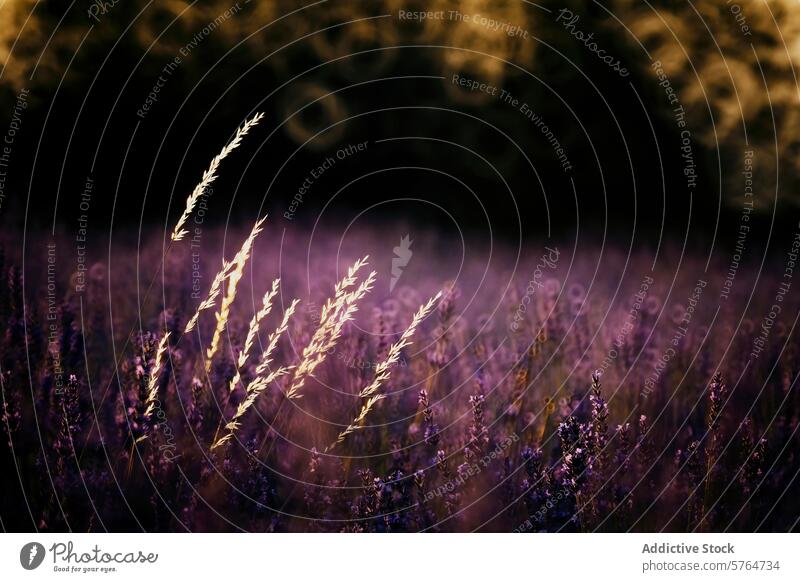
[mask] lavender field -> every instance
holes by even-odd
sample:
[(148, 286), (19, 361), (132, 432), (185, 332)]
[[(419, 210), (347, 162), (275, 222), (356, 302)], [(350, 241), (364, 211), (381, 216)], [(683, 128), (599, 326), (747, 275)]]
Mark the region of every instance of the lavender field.
[(518, 256), (507, 249), (470, 249), (469, 260), (455, 262), (452, 247), (424, 234), (411, 243), (412, 257), (403, 259), (384, 236), (364, 231), (346, 236), (292, 234), (266, 219), (263, 231), (204, 231), (201, 255), (192, 250), (197, 240), (113, 244), (106, 258), (91, 258), (68, 279), (58, 261), (73, 259), (72, 240), (31, 245), (26, 272), (7, 249), (2, 264), (2, 457), (5, 487), (0, 512), (5, 530), (74, 531), (252, 531), (327, 532), (794, 531), (798, 524), (798, 355), (793, 322), (785, 314), (798, 312), (795, 294), (783, 293), (779, 278), (762, 274), (756, 287), (743, 269), (733, 286), (725, 284), (724, 268), (672, 252), (625, 254), (596, 245), (592, 255), (552, 243), (525, 249)]
[[(402, 533), (644, 533), (640, 536), (503, 536), (472, 557), (473, 536), (387, 536), (358, 536), (360, 544), (392, 544), (341, 559), (341, 576), (378, 571), (383, 581), (410, 574), (385, 562), (409, 538), (414, 575), (506, 579), (537, 559), (536, 575), (581, 576), (744, 571), (798, 579), (788, 536), (650, 536), (654, 533), (800, 533), (800, 346), (798, 340), (800, 249), (800, 31), (797, 0), (604, 0), (309, 0), (101, 1), (75, 3), (5, 0), (0, 1), (0, 414), (0, 525), (13, 567), (67, 572), (111, 566), (95, 556), (164, 554), (158, 575), (292, 578), (300, 565), (332, 582), (339, 573), (322, 556), (337, 552), (342, 536), (80, 536), (67, 533)], [(126, 581), (156, 572), (119, 566)]]

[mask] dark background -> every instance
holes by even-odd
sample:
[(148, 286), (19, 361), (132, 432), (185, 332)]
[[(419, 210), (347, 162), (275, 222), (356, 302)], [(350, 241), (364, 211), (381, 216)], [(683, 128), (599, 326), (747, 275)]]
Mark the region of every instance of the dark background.
[[(203, 170), (241, 122), (258, 110), (267, 115), (239, 151), (223, 162), (206, 224), (250, 223), (257, 212), (282, 216), (309, 171), (346, 144), (370, 141), (367, 151), (339, 162), (316, 181), (287, 227), (312, 226), (334, 193), (345, 188), (326, 209), (321, 221), (346, 225), (364, 209), (398, 197), (420, 198), (440, 205), (446, 212), (410, 203), (381, 204), (369, 212), (370, 221), (407, 221), (440, 229), (486, 230), (511, 239), (548, 236), (571, 238), (577, 233), (655, 246), (660, 236), (684, 241), (691, 206), (683, 175), (678, 131), (663, 92), (651, 74), (646, 54), (597, 6), (575, 8), (582, 30), (594, 32), (598, 44), (619, 58), (632, 72), (624, 80), (544, 14), (515, 3), (497, 3), (491, 15), (503, 21), (526, 15), (520, 24), (542, 41), (528, 58), (514, 61), (531, 75), (489, 58), (463, 59), (450, 36), (466, 25), (443, 21), (428, 29), (397, 20), (394, 7), (378, 2), (331, 2), (289, 16), (263, 29), (264, 24), (295, 7), (275, 5), (270, 18), (250, 4), (206, 36), (169, 78), (144, 120), (136, 116), (164, 66), (227, 5), (211, 2), (173, 13), (145, 5), (117, 4), (94, 25), (81, 8), (66, 12), (59, 2), (36, 8), (37, 32), (20, 38), (15, 54), (29, 65), (17, 78), (7, 77), (3, 89), (4, 111), (10, 112), (19, 87), (29, 88), (32, 96), (15, 144), (2, 220), (25, 220), (31, 229), (73, 230), (83, 185), (89, 175), (95, 183), (90, 212), (94, 229), (138, 229), (140, 225), (169, 231)], [(741, 215), (741, 129), (718, 148), (699, 137), (708, 129), (716, 94), (709, 90), (711, 105), (685, 100), (700, 180), (692, 196), (688, 246), (704, 246), (729, 224), (734, 229)], [(542, 133), (518, 111), (499, 100), (461, 93), (449, 83), (453, 73), (486, 80), (507, 90), (542, 116), (566, 151), (574, 170), (565, 174)], [(537, 41), (513, 39), (474, 26), (456, 38), (470, 51), (502, 46), (492, 53), (504, 57), (519, 44)], [(758, 221), (768, 229), (775, 208), (769, 180), (759, 188)], [(768, 152), (771, 118), (749, 120), (751, 143), (761, 135)], [(284, 120), (314, 99), (333, 90), (337, 93), (305, 108), (287, 127)], [(676, 90), (690, 92), (689, 79), (677, 74), (671, 79)], [(416, 43), (437, 46), (394, 48), (353, 56), (349, 53)], [(355, 25), (341, 23), (386, 13), (393, 16)], [(303, 146), (307, 136), (348, 117), (344, 121)], [(778, 225), (794, 223), (791, 212), (776, 212)], [(756, 159), (763, 176), (774, 174), (766, 160)], [(791, 198), (782, 195), (779, 209), (794, 208)], [(537, 173), (502, 132), (515, 141), (535, 167)], [(376, 143), (396, 136), (428, 138)], [(718, 245), (733, 245), (734, 236), (721, 236)], [(792, 187), (788, 175), (781, 188)]]

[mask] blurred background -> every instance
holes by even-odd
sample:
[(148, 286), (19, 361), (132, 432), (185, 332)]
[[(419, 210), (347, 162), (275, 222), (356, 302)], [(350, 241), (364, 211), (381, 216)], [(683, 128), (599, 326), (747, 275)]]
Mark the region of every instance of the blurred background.
[[(617, 434), (606, 508), (623, 508), (612, 530), (657, 529), (797, 530), (798, 404), (797, 306), (791, 283), (800, 241), (800, 114), (795, 60), (800, 56), (798, 0), (460, 0), (86, 0), (80, 2), (0, 0), (0, 320), (0, 377), (2, 398), (0, 467), (21, 477), (0, 500), (1, 526), (94, 532), (102, 515), (111, 530), (218, 530), (228, 528), (198, 503), (208, 498), (251, 530), (307, 531), (306, 518), (376, 515), (369, 499), (334, 495), (331, 514), (304, 485), (358, 490), (415, 476), (420, 467), (441, 472), (428, 483), (448, 484), (486, 421), (497, 441), (513, 433), (545, 451), (542, 473), (563, 501), (546, 528), (576, 527), (578, 492), (574, 452)], [(258, 494), (259, 508), (285, 509), (299, 520), (268, 519), (206, 472), (206, 449), (249, 391), (229, 388), (236, 373), (256, 379), (256, 353), (246, 363), (251, 321), (274, 277), (282, 278), (269, 330), (294, 298), (302, 299), (275, 362), (299, 363), (342, 271), (367, 253), (377, 281), (323, 369), (283, 423), (284, 390), (266, 390), (242, 431), (260, 439), (235, 453), (232, 482)], [(342, 479), (332, 462), (317, 473), (318, 451), (352, 421), (363, 400), (360, 390), (421, 303), (442, 290), (445, 297), (423, 323), (373, 416), (377, 424), (348, 440), (357, 457)], [(495, 493), (454, 530), (515, 528), (542, 505), (536, 494), (507, 504), (507, 491), (531, 491), (533, 456), (519, 449), (479, 479)], [(248, 261), (234, 309), (227, 316), (204, 313), (195, 333), (184, 332), (224, 258), (233, 258), (256, 219), (270, 215)], [(218, 176), (189, 215), (187, 239), (171, 245), (168, 237), (211, 160), (258, 111), (265, 115), (221, 165)], [(184, 457), (178, 466), (157, 454), (148, 401), (160, 392)], [(420, 431), (421, 386), (428, 386), (443, 438)], [(159, 334), (170, 356), (169, 374), (155, 374)], [(223, 348), (208, 356), (206, 334), (225, 328)], [(86, 452), (74, 466), (65, 464), (74, 434)], [(696, 505), (701, 501), (723, 500), (709, 523)], [(398, 530), (427, 528), (425, 511), (416, 523), (378, 523)], [(127, 476), (117, 498), (107, 494), (120, 470)], [(149, 431), (151, 440), (140, 459), (136, 443)], [(483, 500), (482, 488), (469, 484), (465, 495)], [(449, 500), (433, 517), (450, 520)], [(440, 462), (439, 447), (453, 458), (449, 469)], [(246, 465), (258, 453), (265, 472)], [(88, 510), (96, 490), (105, 505)], [(394, 454), (408, 444), (416, 459)], [(57, 366), (69, 390), (59, 392)], [(494, 524), (484, 518), (513, 509)]]
[[(767, 230), (796, 220), (800, 112), (793, 60), (800, 49), (796, 8), (789, 0), (718, 2), (607, 0), (603, 2), (450, 0), (196, 1), (63, 3), (10, 0), (0, 5), (0, 88), (4, 125), (11, 124), (22, 94), (25, 106), (10, 156), (0, 217), (8, 226), (24, 218), (28, 228), (73, 232), (87, 178), (92, 179), (91, 226), (98, 234), (153, 226), (168, 231), (208, 162), (245, 119), (262, 110), (267, 116), (239, 154), (226, 160), (209, 205), (207, 224), (249, 223), (257, 213), (269, 212), (290, 229), (328, 223), (339, 229), (362, 219), (374, 224), (404, 222), (445, 232), (474, 229), (517, 242), (542, 237), (606, 236), (627, 244), (654, 246), (660, 233), (699, 248), (718, 236), (721, 247), (734, 245), (736, 237), (719, 229), (739, 222), (743, 204), (745, 151), (753, 151), (755, 223)], [(685, 111), (696, 185), (687, 188), (681, 133), (665, 87), (652, 63), (657, 61)], [(587, 35), (627, 70), (623, 77), (580, 40)], [(291, 207), (300, 186), (329, 158), (336, 158)], [(487, 91), (473, 90), (453, 82), (453, 75), (487, 84)], [(435, 12), (424, 21), (401, 15), (417, 11)]]

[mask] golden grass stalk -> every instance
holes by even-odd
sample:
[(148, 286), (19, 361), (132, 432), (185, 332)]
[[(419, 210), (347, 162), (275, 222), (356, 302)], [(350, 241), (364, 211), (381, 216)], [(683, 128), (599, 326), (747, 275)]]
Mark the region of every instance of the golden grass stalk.
[(356, 302), (372, 289), (376, 275), (374, 271), (370, 273), (365, 281), (352, 292), (347, 292), (357, 281), (356, 273), (366, 264), (368, 256), (356, 261), (349, 269), (346, 276), (336, 285), (333, 297), (328, 299), (322, 309), (318, 327), (308, 345), (304, 348), (300, 364), (296, 370), (290, 386), (285, 395), (289, 399), (293, 399), (303, 397), (299, 392), (304, 385), (307, 378), (313, 374), (318, 366), (324, 361), (327, 355), (334, 347), (346, 322), (351, 320), (357, 308)]
[(184, 333), (188, 333), (195, 327), (202, 312), (213, 307), (220, 292), (222, 283), (230, 274), (232, 263), (223, 260), (223, 267), (216, 275), (210, 288), (209, 293), (205, 300), (199, 306), (195, 313), (189, 321), (184, 329)]
[(303, 397), (299, 393), (307, 378), (313, 376), (317, 367), (323, 363), (328, 354), (333, 351), (346, 323), (352, 320), (354, 314), (357, 310), (357, 301), (364, 297), (372, 288), (376, 278), (376, 272), (372, 271), (365, 281), (353, 292), (344, 294), (333, 306), (332, 314), (326, 321), (324, 326), (320, 326), (309, 344), (304, 351), (301, 363), (297, 370), (291, 386), (286, 394), (287, 398), (291, 399)]
[[(333, 315), (329, 320), (328, 331), (316, 356), (319, 361), (312, 367), (315, 368), (324, 360), (325, 355), (334, 349), (336, 343), (340, 337), (345, 324), (353, 319), (353, 315), (358, 309), (357, 302), (365, 296), (372, 288), (376, 279), (377, 272), (372, 271), (362, 283), (353, 291), (344, 295), (340, 301), (334, 306)], [(309, 375), (313, 374), (313, 368), (309, 373)]]
[(272, 360), (272, 355), (282, 334), (288, 329), (288, 323), (300, 300), (295, 299), (285, 312), (282, 322), (269, 337), (267, 346), (262, 355), (262, 361), (256, 369), (257, 377), (246, 386), (246, 397), (239, 405), (236, 412), (232, 418), (225, 426), (225, 434), (212, 444), (211, 450), (218, 448), (231, 440), (241, 425), (241, 420), (247, 411), (255, 402), (262, 392), (274, 381), (283, 376), (294, 368), (291, 366), (278, 368), (265, 375)]
[(282, 334), (287, 331), (289, 321), (300, 301), (299, 299), (294, 299), (284, 313), (284, 316), (280, 324), (272, 334), (268, 338), (268, 344), (262, 354), (260, 363), (256, 369), (256, 374), (260, 376), (264, 374), (267, 370), (272, 361), (272, 354), (277, 346), (278, 341)]
[(336, 312), (338, 306), (340, 306), (347, 290), (357, 282), (356, 274), (363, 266), (367, 265), (368, 254), (361, 259), (358, 259), (348, 270), (347, 275), (340, 281), (336, 284), (333, 297), (328, 299), (322, 308), (319, 325), (321, 329)]
[(386, 359), (382, 362), (378, 364), (373, 382), (361, 391), (360, 397), (365, 398), (372, 396), (389, 377), (391, 367), (397, 363), (402, 349), (411, 344), (410, 340), (419, 324), (430, 312), (441, 297), (442, 293), (440, 291), (425, 304), (421, 306), (413, 318), (409, 326), (404, 332), (399, 340), (390, 347)]
[(289, 372), (293, 368), (291, 366), (277, 368), (266, 377), (260, 377), (255, 379), (248, 385), (246, 398), (240, 403), (234, 416), (225, 426), (225, 434), (216, 440), (209, 449), (214, 450), (230, 441), (241, 425), (241, 420), (244, 415), (260, 395), (271, 383)]
[(277, 295), (280, 282), (280, 279), (275, 279), (270, 290), (264, 296), (262, 300), (262, 307), (253, 317), (250, 322), (246, 339), (243, 347), (238, 356), (235, 376), (231, 381), (229, 387), (231, 393), (241, 380), (241, 372), (245, 365), (252, 349), (262, 320), (271, 312), (273, 299)]
[(250, 234), (232, 261), (228, 282), (227, 291), (221, 302), (220, 308), (216, 315), (217, 323), (211, 343), (207, 351), (205, 365), (206, 373), (210, 372), (213, 358), (220, 346), (222, 335), (226, 327), (231, 308), (236, 296), (238, 284), (244, 273), (244, 269), (251, 252), (256, 237), (262, 230), (262, 226), (267, 216), (255, 222)]
[(381, 386), (390, 378), (392, 366), (397, 365), (402, 349), (411, 344), (411, 339), (420, 323), (432, 310), (443, 293), (439, 292), (425, 304), (421, 306), (412, 319), (411, 323), (402, 335), (400, 339), (391, 346), (385, 359), (376, 366), (375, 377), (369, 385), (363, 388), (359, 394), (360, 398), (367, 398), (359, 413), (348, 426), (338, 435), (337, 440), (326, 448), (326, 452), (331, 450), (345, 440), (348, 435), (361, 428), (362, 423), (376, 403), (386, 396), (378, 392)]
[(263, 117), (264, 113), (258, 113), (251, 119), (246, 121), (237, 131), (235, 136), (212, 160), (209, 166), (204, 172), (200, 182), (195, 187), (193, 191), (187, 199), (184, 211), (175, 226), (171, 236), (172, 241), (181, 241), (189, 231), (183, 228), (200, 198), (203, 194), (208, 186), (216, 179), (219, 166), (223, 159), (239, 146), (243, 138)]
[[(163, 356), (167, 349), (168, 341), (170, 333), (166, 333), (160, 341), (157, 349), (155, 362), (148, 381), (148, 394), (145, 402), (146, 408), (144, 415), (148, 422), (152, 421), (152, 416), (156, 407), (155, 403), (158, 399), (158, 381), (160, 377), (163, 366)], [(134, 445), (148, 439), (148, 434), (142, 434), (134, 443)]]
[(148, 384), (148, 395), (146, 401), (147, 407), (144, 414), (150, 420), (155, 409), (155, 403), (158, 398), (158, 383), (163, 366), (163, 356), (166, 351), (170, 333), (166, 333), (159, 342), (153, 369), (151, 372)]
[(255, 314), (250, 323), (248, 333), (243, 350), (239, 355), (237, 363), (240, 368), (244, 365), (254, 343), (261, 321), (271, 312), (273, 300), (277, 294), (281, 280), (278, 278), (273, 281), (271, 289), (264, 296), (262, 300), (262, 308)]

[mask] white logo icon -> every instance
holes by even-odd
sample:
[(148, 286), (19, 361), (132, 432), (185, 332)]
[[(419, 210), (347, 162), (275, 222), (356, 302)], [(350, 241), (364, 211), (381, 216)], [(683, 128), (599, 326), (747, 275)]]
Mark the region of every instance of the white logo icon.
[(404, 268), (407, 266), (413, 254), (410, 247), (413, 242), (410, 238), (410, 235), (407, 234), (401, 238), (399, 246), (394, 247), (393, 251), (395, 256), (392, 260), (392, 275), (390, 283), (390, 293), (392, 292), (402, 273)]
[(20, 552), (20, 562), (23, 568), (27, 570), (32, 570), (37, 568), (43, 561), (45, 557), (45, 549), (42, 544), (35, 542), (30, 542), (23, 546)]

